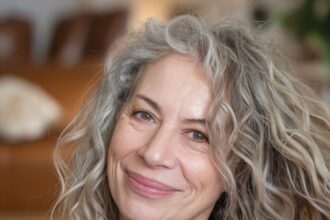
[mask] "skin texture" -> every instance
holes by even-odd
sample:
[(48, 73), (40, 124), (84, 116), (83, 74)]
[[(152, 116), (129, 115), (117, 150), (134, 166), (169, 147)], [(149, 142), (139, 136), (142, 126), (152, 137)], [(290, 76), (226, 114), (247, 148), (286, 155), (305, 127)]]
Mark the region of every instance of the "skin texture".
[(157, 219), (208, 219), (216, 201), (224, 190), (224, 184), (221, 176), (213, 164), (209, 152), (209, 146), (205, 121), (212, 99), (210, 88), (205, 72), (191, 57), (175, 53), (171, 53), (151, 63), (146, 66), (132, 97), (123, 108), (116, 125), (110, 145), (107, 172), (111, 194), (120, 211), (120, 219), (152, 220)]

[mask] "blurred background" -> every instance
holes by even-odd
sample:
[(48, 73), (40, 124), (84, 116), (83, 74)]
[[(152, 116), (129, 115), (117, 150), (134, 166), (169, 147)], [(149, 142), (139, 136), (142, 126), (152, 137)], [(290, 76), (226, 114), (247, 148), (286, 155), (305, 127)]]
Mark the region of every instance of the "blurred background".
[(164, 21), (176, 15), (189, 13), (201, 16), (208, 20), (220, 19), (227, 16), (231, 16), (251, 22), (260, 32), (274, 41), (276, 45), (291, 61), (290, 67), (296, 75), (313, 88), (320, 97), (330, 103), (330, 0), (156, 0), (23, 0), (0, 0), (0, 219), (48, 219), (49, 212), (59, 187), (52, 163), (52, 154), (58, 137), (96, 85), (102, 73), (105, 56), (115, 41), (131, 30), (137, 29), (150, 16)]

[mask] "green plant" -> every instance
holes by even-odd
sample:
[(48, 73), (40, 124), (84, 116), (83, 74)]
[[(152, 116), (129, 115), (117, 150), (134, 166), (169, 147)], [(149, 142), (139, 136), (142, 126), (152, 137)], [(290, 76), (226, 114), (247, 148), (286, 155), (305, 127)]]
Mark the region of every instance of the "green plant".
[(330, 0), (304, 0), (300, 6), (292, 11), (286, 13), (281, 19), (281, 23), (290, 30), (300, 39), (306, 42), (316, 48), (319, 52), (321, 57), (326, 63), (330, 72)]

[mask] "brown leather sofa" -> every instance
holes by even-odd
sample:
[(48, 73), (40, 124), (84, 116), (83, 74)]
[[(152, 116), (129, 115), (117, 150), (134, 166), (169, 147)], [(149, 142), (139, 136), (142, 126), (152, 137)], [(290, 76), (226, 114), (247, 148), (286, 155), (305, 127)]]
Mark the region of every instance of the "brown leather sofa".
[(62, 68), (55, 65), (49, 64), (41, 67), (26, 65), (0, 67), (0, 76), (4, 74), (12, 74), (22, 77), (39, 85), (59, 102), (63, 109), (63, 116), (57, 125), (48, 132), (45, 136), (38, 140), (13, 144), (6, 143), (4, 140), (0, 140), (0, 217), (2, 213), (31, 213), (40, 212), (44, 213), (49, 211), (57, 192), (59, 186), (52, 163), (52, 154), (59, 135), (64, 128), (84, 101), (84, 99), (92, 89), (97, 82), (98, 77), (103, 70), (95, 65), (85, 64), (71, 68)]

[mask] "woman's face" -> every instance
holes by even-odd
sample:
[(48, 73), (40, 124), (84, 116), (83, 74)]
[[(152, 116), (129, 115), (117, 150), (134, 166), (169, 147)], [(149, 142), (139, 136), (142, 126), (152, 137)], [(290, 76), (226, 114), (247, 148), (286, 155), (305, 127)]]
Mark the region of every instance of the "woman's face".
[(210, 149), (205, 121), (212, 100), (210, 88), (205, 74), (200, 66), (189, 57), (174, 53), (170, 53), (164, 57), (147, 65), (130, 101), (124, 106), (114, 130), (109, 152), (107, 173), (111, 194), (120, 211), (121, 219), (137, 219), (144, 220), (167, 219), (208, 219), (216, 201), (224, 190), (222, 178), (212, 162), (209, 153)]

